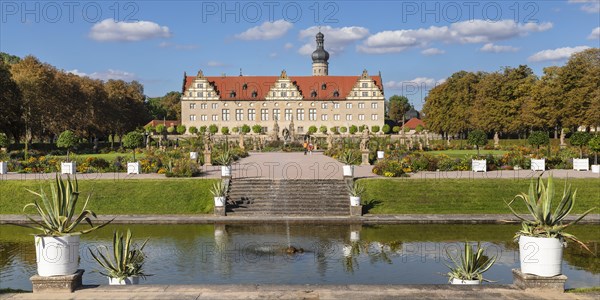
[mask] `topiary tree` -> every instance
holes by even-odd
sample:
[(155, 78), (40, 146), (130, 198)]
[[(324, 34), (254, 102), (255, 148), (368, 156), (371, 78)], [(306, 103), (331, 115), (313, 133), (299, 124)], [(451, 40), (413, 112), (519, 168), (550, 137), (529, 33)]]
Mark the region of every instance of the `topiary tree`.
[(231, 131), (236, 134), (240, 131), (240, 128), (238, 127), (233, 127)]
[(313, 125), (308, 128), (308, 132), (309, 134), (313, 134), (317, 132), (317, 127)]
[(595, 160), (594, 164), (597, 165), (598, 163), (598, 152), (600, 152), (600, 134), (597, 133), (589, 140), (588, 145), (590, 148), (595, 154)]
[(376, 125), (375, 125), (371, 127), (371, 132), (376, 133), (378, 133), (380, 131), (380, 127)]
[(480, 155), (479, 150), (480, 146), (485, 146), (487, 143), (487, 134), (481, 130), (474, 130), (468, 133), (467, 143), (470, 145), (474, 145), (476, 147), (478, 156)]
[(391, 130), (390, 126), (387, 124), (385, 124), (382, 128), (382, 132), (385, 134), (389, 134)]
[(164, 133), (166, 128), (165, 125), (161, 124), (160, 124), (155, 127), (156, 133), (160, 134)]
[(355, 134), (358, 130), (357, 126), (353, 125), (352, 124), (349, 128), (349, 133), (353, 135), (354, 134)]
[(155, 132), (155, 127), (150, 124), (149, 124), (145, 126), (144, 129), (147, 133), (151, 133)]
[(338, 128), (334, 126), (329, 129), (332, 133), (337, 134), (339, 134)]
[(178, 125), (176, 128), (176, 132), (181, 135), (185, 133), (186, 131), (186, 127), (183, 125)]
[(214, 135), (215, 134), (218, 132), (218, 126), (215, 124), (211, 124), (208, 129), (210, 133)]
[(78, 145), (79, 141), (79, 137), (73, 132), (69, 130), (67, 130), (62, 132), (59, 136), (58, 140), (56, 142), (57, 147), (62, 148), (66, 148), (67, 152), (67, 161), (70, 161), (70, 158), (69, 153), (71, 149)]
[(200, 135), (204, 135), (205, 134), (207, 130), (207, 126), (202, 126), (198, 129), (200, 130), (198, 131)]
[(250, 133), (251, 129), (249, 125), (244, 124), (243, 126), (242, 124), (241, 131), (244, 134)]
[(404, 132), (406, 133), (410, 132), (411, 128), (407, 127), (404, 127)]
[(252, 131), (256, 134), (260, 134), (262, 131), (262, 126), (258, 124), (257, 124), (252, 127)]
[(416, 133), (420, 133), (424, 131), (424, 129), (425, 129), (423, 125), (420, 124), (415, 127), (415, 131)]
[(370, 128), (366, 125), (360, 125), (358, 129), (360, 133), (361, 132), (362, 133), (365, 129), (369, 129)]
[(323, 125), (324, 126), (320, 126), (319, 131), (324, 134), (326, 134), (328, 130), (328, 129), (327, 127)]
[(395, 126), (392, 128), (392, 132), (397, 134), (398, 133), (401, 131), (401, 127), (399, 126)]
[(586, 132), (577, 131), (572, 134), (569, 140), (570, 143), (575, 146), (578, 146), (580, 151), (580, 158), (582, 158), (583, 154), (583, 146), (588, 144), (588, 143), (591, 138), (590, 134)]
[(348, 130), (348, 128), (344, 126), (340, 127), (339, 130), (340, 132), (345, 134)]
[(176, 128), (173, 126), (169, 126), (167, 129), (167, 133), (171, 134), (175, 132)]
[(228, 135), (229, 133), (229, 128), (226, 126), (225, 126), (221, 128), (221, 133), (224, 135)]
[(188, 130), (189, 133), (195, 135), (198, 133), (198, 128), (194, 126), (190, 126), (190, 128)]
[(549, 137), (547, 133), (542, 131), (533, 131), (528, 138), (528, 143), (533, 146), (536, 146), (539, 155), (539, 151), (540, 145), (548, 145), (550, 141)]
[(134, 150), (133, 151), (133, 158), (134, 162), (136, 160), (135, 155), (136, 149), (142, 147), (143, 145), (144, 139), (142, 134), (136, 131), (133, 131), (128, 133), (123, 137), (123, 147)]

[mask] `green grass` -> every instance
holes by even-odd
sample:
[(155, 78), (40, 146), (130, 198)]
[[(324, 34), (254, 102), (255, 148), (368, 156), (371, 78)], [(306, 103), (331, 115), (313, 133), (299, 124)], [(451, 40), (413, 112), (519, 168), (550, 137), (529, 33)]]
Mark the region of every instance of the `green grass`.
[(31, 291), (28, 291), (20, 289), (5, 288), (1, 288), (0, 290), (0, 294), (18, 293), (31, 293)]
[[(429, 151), (425, 152), (425, 153), (433, 155), (445, 154), (451, 157), (463, 157), (466, 155), (477, 155), (477, 150), (444, 150), (442, 151)], [(509, 151), (497, 150), (486, 150), (480, 149), (480, 155), (484, 155), (491, 154), (496, 156), (500, 156), (508, 152)]]
[(567, 293), (600, 293), (600, 286), (596, 286), (594, 287), (577, 288), (571, 289), (566, 290)]
[[(530, 181), (525, 179), (391, 179), (363, 179), (359, 181), (366, 185), (366, 191), (362, 199), (369, 209), (369, 213), (376, 214), (511, 214), (504, 201), (510, 201), (518, 192), (526, 192)], [(598, 179), (570, 179), (573, 188), (578, 189), (573, 213), (581, 213), (590, 208), (600, 206), (600, 184)], [(558, 188), (558, 193), (561, 195), (565, 180), (556, 178), (555, 182)], [(599, 213), (598, 209), (593, 213)]]
[[(208, 190), (216, 180), (210, 179), (178, 179), (154, 180), (114, 179), (116, 180), (79, 180), (79, 190), (84, 196), (93, 191), (88, 207), (98, 214), (194, 214), (211, 212), (213, 207), (213, 197)], [(25, 190), (27, 189), (39, 191), (41, 185), (49, 192), (49, 181), (41, 181), (35, 180), (21, 181), (5, 180), (0, 182), (0, 214), (21, 214), (25, 204), (35, 201), (37, 197)]]

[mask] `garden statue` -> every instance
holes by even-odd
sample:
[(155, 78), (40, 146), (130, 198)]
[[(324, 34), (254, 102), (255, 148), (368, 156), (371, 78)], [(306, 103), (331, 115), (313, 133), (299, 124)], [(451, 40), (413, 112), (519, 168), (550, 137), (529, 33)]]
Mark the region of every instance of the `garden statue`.
[(333, 135), (330, 133), (327, 137), (327, 149), (330, 150), (333, 148)]
[(494, 140), (494, 148), (498, 148), (499, 146), (499, 141), (500, 141), (499, 137), (498, 132), (495, 132), (493, 140)]
[(290, 134), (288, 129), (286, 128), (285, 127), (282, 131), (282, 135), (284, 140), (284, 144), (288, 144), (287, 143), (290, 138)]
[(293, 117), (292, 118), (288, 129), (290, 137), (290, 141), (293, 142), (294, 140), (295, 130), (294, 126)]
[(369, 135), (369, 131), (368, 129), (364, 129), (363, 132), (360, 144), (360, 150), (363, 151), (368, 151)]
[(245, 148), (244, 140), (244, 136), (243, 134), (239, 134), (239, 146), (243, 151)]
[(211, 137), (209, 132), (208, 131), (205, 133), (204, 140), (204, 145), (205, 151), (211, 151), (212, 147), (211, 142)]
[(274, 141), (278, 141), (279, 139), (279, 126), (277, 122), (277, 118), (275, 118), (275, 122), (273, 127), (272, 136), (272, 140)]

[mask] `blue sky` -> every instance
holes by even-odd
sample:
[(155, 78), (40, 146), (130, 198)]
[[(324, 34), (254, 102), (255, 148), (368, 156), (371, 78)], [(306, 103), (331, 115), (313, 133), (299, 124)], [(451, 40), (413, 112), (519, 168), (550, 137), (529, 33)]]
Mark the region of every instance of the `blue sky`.
[(0, 8), (0, 51), (20, 56), (31, 54), (63, 70), (100, 79), (138, 80), (144, 84), (146, 95), (153, 97), (181, 89), (183, 71), (193, 76), (201, 68), (205, 75), (238, 76), (241, 68), (244, 75), (279, 75), (284, 68), (290, 76), (311, 74), (310, 54), (314, 48), (314, 36), (319, 29), (325, 34), (325, 48), (331, 53), (329, 75), (360, 75), (364, 68), (374, 75), (381, 71), (387, 96), (404, 93), (419, 109), (428, 89), (457, 71), (495, 71), (505, 66), (529, 65), (539, 76), (545, 66), (564, 64), (571, 54), (589, 47), (600, 47), (600, 0), (451, 2), (447, 1), (291, 1), (287, 2), (267, 1), (89, 1), (85, 2), (37, 1), (0, 1)]

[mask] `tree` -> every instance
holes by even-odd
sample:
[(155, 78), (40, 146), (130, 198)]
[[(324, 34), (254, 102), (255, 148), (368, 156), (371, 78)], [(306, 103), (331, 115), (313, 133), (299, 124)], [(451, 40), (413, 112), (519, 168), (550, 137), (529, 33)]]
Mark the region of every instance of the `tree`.
[(56, 142), (57, 147), (62, 148), (66, 148), (67, 152), (67, 161), (70, 161), (69, 152), (69, 151), (75, 147), (79, 144), (79, 138), (76, 134), (69, 130), (65, 130), (67, 131), (62, 132)]
[(415, 131), (416, 133), (420, 133), (424, 131), (424, 129), (425, 129), (423, 125), (420, 124), (415, 127)]
[(339, 134), (339, 132), (338, 127), (334, 126), (330, 128), (330, 131), (334, 134)]
[(339, 127), (341, 128), (339, 129), (341, 133), (346, 133), (348, 130), (348, 128), (344, 126), (341, 126), (343, 127)]
[(218, 132), (218, 126), (215, 124), (211, 124), (208, 129), (210, 133), (214, 135), (215, 134)]
[(21, 133), (22, 125), (21, 117), (23, 114), (21, 93), (9, 70), (9, 66), (1, 61), (0, 62), (0, 86), (2, 87), (0, 90), (0, 117), (0, 131), (10, 133), (17, 142)]
[(224, 135), (228, 135), (229, 133), (229, 128), (227, 126), (223, 126), (221, 129), (221, 133)]
[(388, 124), (384, 124), (384, 126), (382, 128), (382, 132), (385, 134), (389, 134), (391, 130), (390, 126)]
[(182, 133), (183, 135), (186, 131), (186, 127), (183, 125), (178, 125), (176, 128), (176, 132), (181, 135)]
[(168, 127), (167, 128), (167, 132), (170, 134), (174, 133), (176, 130), (175, 126), (170, 126)]
[(380, 127), (376, 125), (374, 125), (373, 127), (372, 125), (371, 131), (374, 133), (378, 133), (380, 131)]
[(388, 118), (398, 123), (401, 121), (403, 125), (405, 120), (404, 115), (413, 107), (409, 102), (408, 98), (404, 96), (394, 95), (389, 98), (388, 102), (389, 102), (388, 114)]
[(146, 106), (153, 119), (181, 120), (181, 93), (172, 91), (161, 97), (149, 98), (146, 102)]
[(190, 128), (188, 130), (189, 133), (195, 135), (198, 133), (198, 128), (194, 126), (190, 126)]
[(232, 130), (232, 132), (236, 134), (240, 131), (240, 128), (236, 126), (237, 127), (233, 127)]
[(398, 133), (400, 132), (401, 128), (400, 126), (395, 126), (392, 128), (392, 132), (397, 134)]
[(598, 152), (600, 152), (600, 134), (598, 133), (597, 133), (589, 140), (588, 145), (590, 148), (595, 154), (595, 160), (594, 164), (597, 165), (598, 163)]
[(485, 146), (487, 143), (487, 137), (486, 133), (480, 130), (474, 130), (470, 132), (469, 131), (467, 142), (469, 145), (473, 145), (476, 147), (478, 156), (480, 155), (479, 150), (480, 146)]
[(244, 134), (250, 133), (251, 129), (249, 125), (244, 124), (243, 126), (242, 124), (241, 131)]
[(548, 133), (543, 131), (533, 131), (528, 138), (528, 143), (532, 145), (537, 147), (537, 152), (539, 153), (540, 144), (541, 145), (548, 145), (550, 141), (549, 138)]
[(3, 62), (8, 65), (9, 65), (15, 64), (21, 61), (21, 59), (20, 57), (9, 54), (8, 53), (0, 52), (0, 64)]
[(358, 127), (358, 131), (362, 133), (366, 128), (368, 131), (369, 127), (366, 125), (361, 125)]
[(155, 128), (157, 134), (163, 134), (165, 131), (166, 130), (166, 126), (162, 124), (158, 124)]
[(2, 133), (0, 133), (0, 148), (7, 148), (9, 145), (9, 140), (6, 134)]
[(329, 129), (325, 126), (320, 126), (319, 130), (322, 134), (326, 134), (328, 130)]
[(258, 124), (257, 124), (252, 127), (252, 131), (256, 134), (260, 134), (262, 131), (262, 126)]
[(133, 161), (135, 161), (136, 160), (135, 155), (136, 149), (142, 147), (144, 142), (144, 139), (142, 134), (136, 131), (133, 131), (128, 133), (123, 137), (122, 144), (123, 142), (123, 147), (134, 150), (133, 151)]
[(199, 135), (203, 135), (205, 134), (207, 130), (207, 126), (203, 125), (204, 126), (200, 126), (199, 131)]
[(308, 129), (308, 133), (311, 134), (313, 134), (317, 132), (317, 127), (313, 125), (311, 125)]
[(583, 146), (588, 144), (588, 143), (591, 138), (590, 134), (586, 132), (578, 131), (572, 134), (569, 140), (570, 143), (575, 146), (578, 146), (580, 151), (580, 158), (584, 157), (583, 156)]

